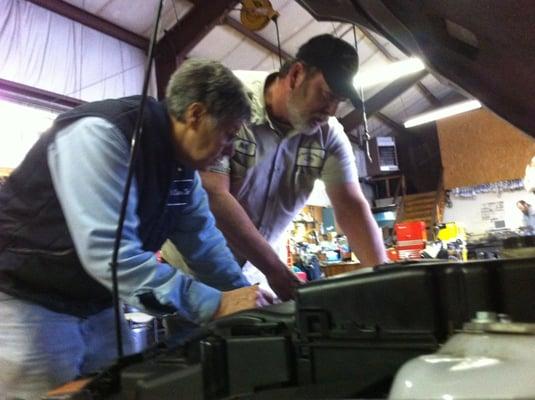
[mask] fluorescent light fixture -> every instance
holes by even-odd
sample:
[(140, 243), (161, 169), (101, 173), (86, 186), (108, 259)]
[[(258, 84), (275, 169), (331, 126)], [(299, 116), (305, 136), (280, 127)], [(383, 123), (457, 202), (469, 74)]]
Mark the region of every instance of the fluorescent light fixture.
[(374, 86), (380, 83), (392, 81), (397, 79), (403, 76), (418, 72), (426, 68), (425, 66), (419, 58), (414, 57), (405, 60), (392, 63), (381, 66), (371, 67), (362, 72), (358, 72), (353, 81), (353, 84), (358, 91), (360, 88), (365, 89)]
[(426, 123), (434, 121), (458, 114), (480, 108), (482, 104), (476, 100), (468, 100), (448, 106), (441, 108), (437, 109), (433, 111), (421, 114), (408, 120), (404, 122), (404, 127), (409, 128)]

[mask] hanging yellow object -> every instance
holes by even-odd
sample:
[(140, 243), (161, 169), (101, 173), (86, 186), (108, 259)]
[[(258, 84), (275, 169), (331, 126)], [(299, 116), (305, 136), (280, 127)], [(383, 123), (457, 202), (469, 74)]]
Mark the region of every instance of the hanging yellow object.
[(242, 0), (242, 8), (240, 14), (241, 23), (250, 30), (257, 31), (262, 29), (273, 19), (279, 16), (278, 12), (274, 10), (271, 4), (268, 0)]

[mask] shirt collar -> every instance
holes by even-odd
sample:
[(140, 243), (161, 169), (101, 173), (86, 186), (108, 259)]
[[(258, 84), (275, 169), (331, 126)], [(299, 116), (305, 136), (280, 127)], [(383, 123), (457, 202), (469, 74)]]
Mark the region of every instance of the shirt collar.
[(265, 105), (264, 88), (268, 78), (274, 77), (276, 73), (272, 73), (261, 71), (234, 71), (235, 75), (241, 80), (251, 101), (251, 123), (255, 125), (261, 125), (267, 122), (273, 129), (273, 125), (269, 117)]

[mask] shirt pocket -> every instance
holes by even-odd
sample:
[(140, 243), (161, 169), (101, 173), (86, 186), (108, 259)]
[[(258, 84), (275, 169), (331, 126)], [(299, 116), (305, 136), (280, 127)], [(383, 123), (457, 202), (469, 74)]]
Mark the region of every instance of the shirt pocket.
[(256, 155), (257, 149), (256, 143), (242, 138), (239, 138), (234, 141), (234, 154), (231, 159), (230, 166), (232, 173), (233, 178), (238, 178), (243, 179), (245, 176), (248, 170), (255, 166), (256, 160)]
[(295, 184), (308, 189), (311, 191), (315, 180), (320, 178), (325, 161), (326, 153), (325, 149), (314, 147), (299, 147), (297, 153), (295, 169)]
[(319, 176), (323, 167), (325, 160), (326, 152), (323, 148), (305, 147), (299, 147), (296, 160), (296, 167), (298, 171), (302, 171), (303, 173), (310, 174), (315, 176)]

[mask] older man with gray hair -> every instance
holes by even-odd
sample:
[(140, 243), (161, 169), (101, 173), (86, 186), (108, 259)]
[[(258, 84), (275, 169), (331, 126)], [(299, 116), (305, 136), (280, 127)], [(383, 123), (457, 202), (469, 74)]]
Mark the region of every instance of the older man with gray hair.
[[(9, 398), (37, 399), (50, 388), (110, 364), (116, 356), (113, 317), (111, 306), (111, 272), (109, 266), (130, 153), (130, 143), (141, 97), (134, 96), (86, 104), (60, 115), (49, 130), (42, 136), (0, 190), (0, 372), (0, 393)], [(233, 139), (242, 122), (250, 116), (250, 105), (239, 80), (226, 68), (217, 62), (190, 60), (174, 73), (169, 83), (165, 103), (148, 98), (143, 118), (143, 129), (119, 252), (118, 271), (120, 298), (125, 302), (149, 313), (177, 313), (186, 320), (199, 323), (242, 309), (265, 304), (270, 300), (261, 292), (248, 284), (214, 221), (197, 170), (212, 164), (221, 154), (230, 153)], [(195, 274), (195, 279), (159, 261), (154, 254), (167, 238), (180, 250)]]

